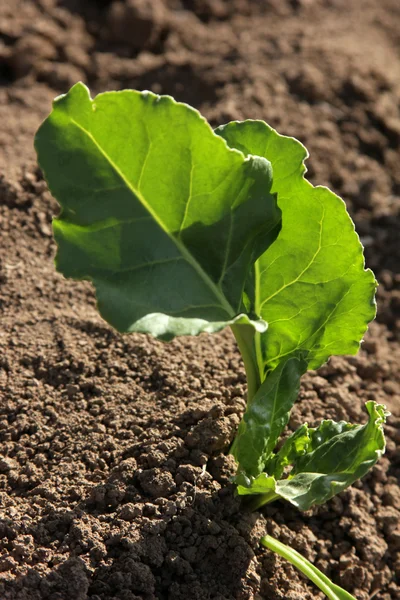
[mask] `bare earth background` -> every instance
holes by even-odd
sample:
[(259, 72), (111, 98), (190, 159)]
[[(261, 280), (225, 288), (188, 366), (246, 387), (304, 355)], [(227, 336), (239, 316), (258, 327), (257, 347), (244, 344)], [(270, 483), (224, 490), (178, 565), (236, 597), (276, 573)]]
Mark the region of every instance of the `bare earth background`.
[[(266, 531), (291, 544), (360, 600), (400, 600), (400, 442), (399, 349), (400, 308), (399, 241), (400, 176), (400, 4), (398, 0), (162, 0), (154, 1), (0, 0), (0, 548), (0, 600), (184, 600), (312, 599), (321, 597), (295, 570), (259, 546), (258, 539)], [(179, 340), (167, 346), (139, 335), (118, 336), (97, 315), (90, 285), (66, 281), (54, 271), (51, 217), (58, 211), (36, 166), (32, 143), (35, 130), (49, 111), (52, 98), (80, 79), (89, 84), (93, 92), (129, 87), (170, 94), (199, 108), (215, 125), (235, 119), (262, 118), (285, 134), (297, 136), (310, 150), (309, 176), (313, 183), (325, 184), (344, 197), (366, 249), (367, 263), (379, 277), (378, 314), (358, 357), (334, 359), (327, 366), (304, 377), (301, 394), (289, 426), (295, 428), (306, 419), (312, 426), (324, 418), (364, 421), (363, 403), (370, 398), (387, 404), (393, 414), (387, 427), (388, 452), (368, 477), (322, 507), (303, 514), (279, 501), (257, 514), (245, 514), (227, 481), (234, 466), (225, 453), (244, 408), (245, 382), (241, 360), (230, 334)]]

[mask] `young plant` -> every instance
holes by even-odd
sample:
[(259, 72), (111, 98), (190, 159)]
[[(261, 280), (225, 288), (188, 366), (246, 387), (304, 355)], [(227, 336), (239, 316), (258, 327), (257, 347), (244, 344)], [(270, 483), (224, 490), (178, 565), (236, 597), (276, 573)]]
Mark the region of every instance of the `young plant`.
[[(91, 99), (87, 88), (80, 83), (54, 101), (53, 111), (37, 131), (35, 145), (49, 188), (63, 209), (53, 223), (57, 247), (56, 268), (67, 277), (92, 280), (101, 316), (120, 332), (144, 332), (164, 341), (178, 336), (217, 332), (230, 325), (244, 360), (248, 386), (248, 405), (231, 450), (238, 464), (236, 480), (238, 494), (251, 496), (253, 509), (280, 497), (302, 510), (323, 503), (364, 475), (384, 451), (383, 423), (387, 414), (383, 406), (367, 402), (368, 424), (360, 425), (325, 420), (315, 429), (304, 424), (276, 450), (299, 390), (300, 379), (307, 369), (316, 369), (334, 355), (356, 353), (369, 321), (375, 317), (375, 280), (371, 270), (365, 270), (362, 247), (343, 201), (325, 187), (314, 187), (304, 179), (307, 150), (297, 140), (280, 135), (262, 121), (233, 122), (213, 130), (197, 111), (166, 96), (134, 91), (108, 92)], [(331, 584), (331, 598), (351, 598), (293, 551), (266, 536), (262, 542), (301, 568), (326, 592)]]

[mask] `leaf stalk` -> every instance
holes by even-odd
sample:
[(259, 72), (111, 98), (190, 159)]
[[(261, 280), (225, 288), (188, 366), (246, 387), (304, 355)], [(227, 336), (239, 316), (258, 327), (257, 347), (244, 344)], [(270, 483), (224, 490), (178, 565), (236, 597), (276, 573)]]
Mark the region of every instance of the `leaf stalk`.
[(318, 569), (310, 562), (295, 550), (289, 547), (268, 535), (266, 535), (260, 540), (262, 545), (289, 561), (294, 566), (298, 569), (307, 577), (331, 600), (356, 600), (356, 598), (347, 592), (341, 587), (334, 584)]
[(266, 505), (280, 498), (279, 494), (277, 494), (272, 490), (265, 494), (260, 494), (248, 497), (246, 504), (248, 509), (252, 512), (257, 510)]
[(232, 325), (231, 328), (239, 348), (245, 367), (247, 382), (247, 404), (249, 404), (257, 392), (262, 382), (256, 356), (254, 341), (255, 332), (251, 326), (243, 325)]

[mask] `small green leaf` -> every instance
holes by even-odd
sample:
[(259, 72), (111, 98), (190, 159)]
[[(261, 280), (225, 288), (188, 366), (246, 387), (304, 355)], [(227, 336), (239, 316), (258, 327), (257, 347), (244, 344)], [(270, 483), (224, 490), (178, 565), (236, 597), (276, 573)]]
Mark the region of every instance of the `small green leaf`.
[[(251, 507), (254, 510), (278, 498), (286, 499), (301, 510), (307, 510), (315, 505), (322, 504), (364, 476), (383, 454), (385, 449), (383, 425), (388, 414), (383, 406), (370, 401), (365, 404), (369, 415), (369, 422), (364, 425), (353, 425), (342, 421), (338, 423), (329, 420), (323, 421), (319, 427), (306, 432), (304, 425), (291, 436), (281, 450), (281, 462), (273, 462), (278, 458), (279, 454), (266, 465), (270, 468), (269, 474), (263, 473), (255, 477), (240, 470), (237, 477), (238, 495), (260, 495), (252, 501)], [(282, 475), (281, 467), (293, 464), (293, 468), (287, 479), (277, 479)], [(297, 452), (295, 443), (296, 438), (299, 443)], [(308, 434), (311, 442), (307, 445)], [(275, 467), (275, 473), (271, 472)]]
[(383, 430), (383, 425), (388, 414), (383, 406), (370, 401), (365, 404), (369, 415), (369, 422), (364, 425), (352, 425), (341, 422), (324, 421), (311, 435), (311, 442), (307, 452), (295, 459), (292, 471), (288, 479), (277, 481), (275, 491), (279, 496), (289, 501), (302, 510), (308, 510), (311, 506), (321, 504), (346, 488), (355, 481), (363, 477), (382, 455), (385, 449), (385, 442)]
[[(35, 141), (39, 162), (52, 192), (62, 207), (62, 212), (54, 222), (54, 233), (58, 245), (57, 268), (67, 277), (92, 280), (96, 288), (99, 310), (104, 318), (118, 330), (146, 332), (165, 340), (180, 335), (217, 331), (234, 322), (249, 323), (242, 301), (243, 290), (248, 272), (258, 257), (275, 239), (280, 227), (280, 212), (271, 193), (271, 165), (264, 157), (245, 157), (240, 151), (230, 149), (197, 111), (166, 96), (158, 96), (149, 92), (124, 91), (103, 93), (91, 100), (88, 89), (82, 84), (76, 84), (68, 93), (55, 99), (52, 112), (38, 130)], [(256, 317), (260, 327), (265, 329), (265, 323)]]
[(275, 455), (266, 463), (265, 468), (266, 472), (274, 476), (277, 480), (281, 478), (284, 472), (285, 467), (291, 465), (299, 457), (306, 453), (310, 444), (310, 430), (307, 424), (302, 424), (293, 434), (288, 437), (276, 455)]
[[(255, 477), (251, 477), (245, 478), (243, 473), (238, 475), (236, 480), (237, 484), (237, 491), (238, 495), (258, 495), (273, 496), (274, 498), (278, 498), (277, 494), (275, 493), (276, 481), (274, 477), (270, 476), (266, 473), (262, 473)], [(265, 500), (262, 504), (266, 504)]]
[(280, 135), (262, 121), (232, 122), (215, 130), (233, 148), (237, 148), (245, 154), (254, 154), (265, 157), (272, 163), (273, 173), (272, 191), (278, 194), (278, 202), (283, 214), (282, 228), (277, 240), (257, 261), (246, 287), (246, 302), (248, 310), (260, 316), (269, 323), (268, 333), (256, 335), (257, 357), (265, 372), (274, 367), (284, 358), (301, 349), (308, 351), (309, 368), (316, 369), (332, 355), (356, 353), (368, 323), (375, 315), (374, 297), (376, 282), (371, 270), (365, 270), (362, 247), (342, 200), (325, 187), (314, 187), (304, 179), (307, 151), (298, 140)]
[(291, 409), (297, 397), (300, 384), (300, 379), (307, 367), (307, 363), (303, 357), (291, 357), (280, 362), (277, 368), (271, 371), (249, 404), (240, 425), (236, 439), (231, 451), (239, 465), (239, 471), (243, 470), (247, 476), (256, 476), (262, 471), (288, 421)]
[(309, 429), (310, 441), (307, 450), (308, 456), (321, 445), (330, 440), (335, 436), (358, 427), (359, 426), (343, 421), (336, 422), (332, 420), (323, 420), (318, 427), (319, 428)]

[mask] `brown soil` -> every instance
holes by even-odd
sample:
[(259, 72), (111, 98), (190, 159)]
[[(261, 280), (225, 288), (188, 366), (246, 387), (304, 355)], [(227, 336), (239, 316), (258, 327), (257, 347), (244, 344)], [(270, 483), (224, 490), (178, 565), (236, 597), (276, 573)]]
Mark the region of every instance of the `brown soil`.
[[(360, 600), (400, 600), (400, 398), (399, 394), (400, 264), (399, 225), (400, 191), (400, 5), (398, 0), (209, 0), (97, 0), (1, 0), (0, 5), (0, 250), (0, 600), (270, 599), (309, 600), (323, 596), (291, 567), (258, 545), (265, 530), (290, 544)], [(363, 421), (363, 403), (370, 398), (387, 404), (393, 414), (387, 427), (388, 452), (368, 477), (325, 505), (304, 514), (279, 502), (254, 515), (242, 509), (228, 481), (234, 465), (225, 453), (244, 408), (245, 378), (240, 358), (230, 334), (177, 340), (168, 346), (141, 336), (118, 336), (97, 315), (90, 285), (63, 280), (54, 270), (50, 219), (57, 209), (35, 164), (32, 139), (37, 126), (49, 111), (51, 99), (78, 80), (87, 81), (93, 92), (129, 87), (171, 94), (198, 107), (214, 124), (242, 118), (262, 118), (284, 133), (300, 138), (310, 150), (309, 175), (313, 182), (325, 184), (344, 196), (366, 248), (367, 262), (379, 278), (379, 312), (358, 357), (334, 359), (317, 373), (307, 374), (290, 425), (294, 428), (305, 420), (314, 425), (323, 417)]]

